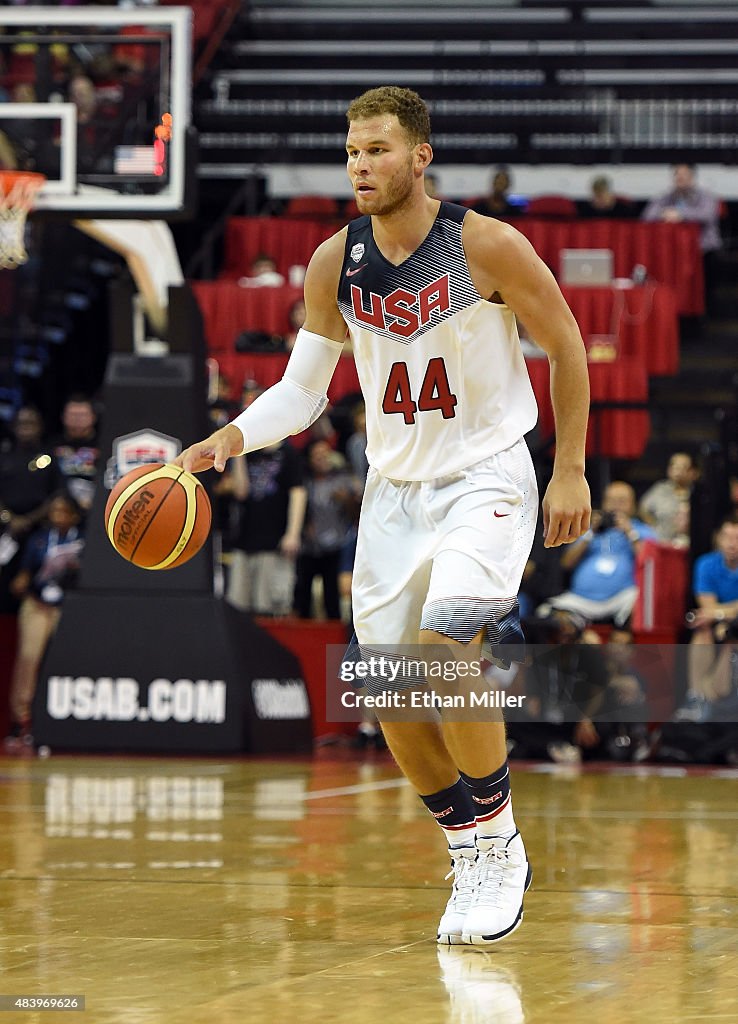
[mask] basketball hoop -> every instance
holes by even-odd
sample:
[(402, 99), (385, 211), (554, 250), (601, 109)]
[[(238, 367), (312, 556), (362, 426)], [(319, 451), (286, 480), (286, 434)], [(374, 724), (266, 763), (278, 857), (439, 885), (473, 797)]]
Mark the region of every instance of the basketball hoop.
[(33, 207), (36, 195), (47, 179), (42, 173), (16, 171), (0, 171), (0, 269), (14, 269), (27, 261), (28, 257), (24, 243), (26, 216)]

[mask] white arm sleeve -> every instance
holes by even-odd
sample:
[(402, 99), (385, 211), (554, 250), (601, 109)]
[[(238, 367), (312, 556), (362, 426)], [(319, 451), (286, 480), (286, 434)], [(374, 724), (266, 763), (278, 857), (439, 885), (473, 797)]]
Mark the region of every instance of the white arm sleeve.
[(231, 423), (241, 431), (244, 438), (243, 454), (275, 444), (290, 435), (298, 433), (312, 424), (327, 406), (327, 390), (343, 349), (343, 343), (331, 340), (300, 328), (283, 378), (257, 398), (248, 409), (239, 414)]

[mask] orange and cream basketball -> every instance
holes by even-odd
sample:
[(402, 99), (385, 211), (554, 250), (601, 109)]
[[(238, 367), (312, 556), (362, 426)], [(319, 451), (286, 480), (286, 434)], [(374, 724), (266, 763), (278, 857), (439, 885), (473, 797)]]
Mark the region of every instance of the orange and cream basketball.
[(174, 568), (186, 562), (200, 550), (208, 535), (211, 523), (211, 507), (206, 491), (197, 478), (176, 465), (155, 463), (138, 467), (121, 478), (111, 492), (105, 508), (106, 531), (111, 544), (122, 557), (139, 567), (154, 570)]

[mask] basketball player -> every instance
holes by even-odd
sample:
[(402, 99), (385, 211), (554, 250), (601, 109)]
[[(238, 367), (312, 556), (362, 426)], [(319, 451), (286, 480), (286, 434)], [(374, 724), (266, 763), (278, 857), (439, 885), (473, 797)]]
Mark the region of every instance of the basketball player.
[[(418, 95), (404, 88), (382, 87), (363, 94), (348, 107), (347, 167), (360, 213), (364, 214), (317, 248), (305, 276), (306, 323), (299, 333), (283, 378), (229, 424), (183, 452), (176, 461), (189, 471), (223, 470), (228, 458), (270, 445), (309, 426), (327, 406), (326, 392), (349, 330), (366, 405), (368, 476), (361, 517), (352, 595), (355, 629), (362, 651), (389, 645), (463, 645), (515, 635), (518, 589), (534, 535), (538, 499), (532, 464), (523, 436), (536, 422), (537, 408), (518, 340), (516, 313), (549, 357), (557, 442), (553, 475), (543, 501), (543, 527), (548, 548), (572, 542), (589, 528), (590, 498), (583, 471), (589, 388), (585, 352), (577, 325), (549, 271), (523, 236), (506, 224), (426, 195), (423, 176), (432, 159), (428, 110)], [(398, 764), (442, 828), (449, 845), (455, 883), (437, 932), (440, 943), (490, 945), (519, 926), (531, 873), (523, 842), (514, 820), (503, 722), (383, 721), (386, 740)]]

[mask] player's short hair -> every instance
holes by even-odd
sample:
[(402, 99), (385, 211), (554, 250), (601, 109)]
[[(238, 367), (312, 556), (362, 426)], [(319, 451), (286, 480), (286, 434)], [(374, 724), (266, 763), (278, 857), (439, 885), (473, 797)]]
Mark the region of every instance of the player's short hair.
[(411, 89), (393, 86), (383, 86), (369, 90), (353, 100), (347, 110), (346, 115), (349, 123), (355, 120), (363, 120), (383, 114), (395, 114), (413, 145), (430, 142), (430, 118), (427, 106), (420, 96)]

